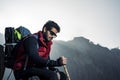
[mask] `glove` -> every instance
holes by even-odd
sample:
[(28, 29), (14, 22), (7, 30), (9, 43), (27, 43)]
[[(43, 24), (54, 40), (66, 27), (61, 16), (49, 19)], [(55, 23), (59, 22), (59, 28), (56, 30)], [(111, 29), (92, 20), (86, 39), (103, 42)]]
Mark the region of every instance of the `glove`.
[(47, 66), (52, 67), (57, 66), (55, 67), (59, 66), (58, 67), (63, 65), (60, 60), (62, 59), (60, 58), (59, 57), (56, 61), (52, 60), (48, 60), (47, 62)]
[(54, 67), (49, 67), (49, 70), (56, 72), (60, 72), (58, 71), (60, 70)]

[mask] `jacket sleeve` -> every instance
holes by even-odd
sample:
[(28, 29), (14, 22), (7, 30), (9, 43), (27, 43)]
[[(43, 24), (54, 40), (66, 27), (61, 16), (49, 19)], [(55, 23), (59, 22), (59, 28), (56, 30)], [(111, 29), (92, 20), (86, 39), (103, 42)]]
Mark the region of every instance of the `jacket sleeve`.
[(62, 65), (58, 59), (57, 61), (51, 60), (47, 59), (49, 60), (47, 60), (43, 58), (38, 55), (38, 49), (37, 45), (38, 45), (37, 39), (33, 36), (30, 36), (32, 37), (27, 37), (29, 38), (25, 39), (23, 44), (24, 46), (25, 51), (29, 58), (30, 59), (36, 64), (40, 65), (41, 66), (49, 66), (47, 67), (61, 66)]

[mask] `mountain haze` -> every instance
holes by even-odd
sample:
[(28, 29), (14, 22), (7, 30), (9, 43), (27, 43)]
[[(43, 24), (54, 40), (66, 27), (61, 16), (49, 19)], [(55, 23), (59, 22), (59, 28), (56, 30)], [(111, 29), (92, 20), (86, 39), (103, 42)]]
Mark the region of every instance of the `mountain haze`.
[(111, 50), (105, 47), (100, 46), (99, 44), (95, 45), (94, 43), (87, 39), (83, 37), (77, 37), (72, 40), (67, 42), (61, 41), (54, 41), (54, 43), (51, 56), (52, 58), (56, 58), (63, 55), (67, 57), (68, 59), (68, 65), (67, 63), (68, 70), (72, 80), (120, 80), (120, 61), (120, 50), (116, 48), (112, 49)]

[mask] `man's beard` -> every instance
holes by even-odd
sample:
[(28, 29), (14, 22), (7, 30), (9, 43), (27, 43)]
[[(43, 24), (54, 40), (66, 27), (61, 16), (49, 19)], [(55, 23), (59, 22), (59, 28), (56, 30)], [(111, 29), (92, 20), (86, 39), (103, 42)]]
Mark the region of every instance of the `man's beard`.
[(47, 37), (47, 35), (48, 37), (47, 32), (43, 32), (43, 37), (46, 43), (47, 42), (49, 41)]

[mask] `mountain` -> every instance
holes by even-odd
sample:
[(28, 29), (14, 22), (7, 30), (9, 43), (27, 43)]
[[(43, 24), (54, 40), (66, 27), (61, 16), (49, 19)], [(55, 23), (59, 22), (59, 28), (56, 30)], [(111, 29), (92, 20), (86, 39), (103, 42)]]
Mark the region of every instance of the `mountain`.
[[(63, 41), (54, 41), (53, 47), (51, 53), (52, 51), (51, 57), (55, 59), (63, 55), (67, 57), (68, 59), (68, 63), (67, 65), (68, 71), (70, 75), (72, 80), (120, 80), (120, 61), (120, 50), (116, 48), (112, 49), (111, 50), (98, 44), (96, 45), (91, 41), (83, 37), (76, 37), (72, 40), (67, 42)], [(61, 70), (63, 70), (62, 68)]]

